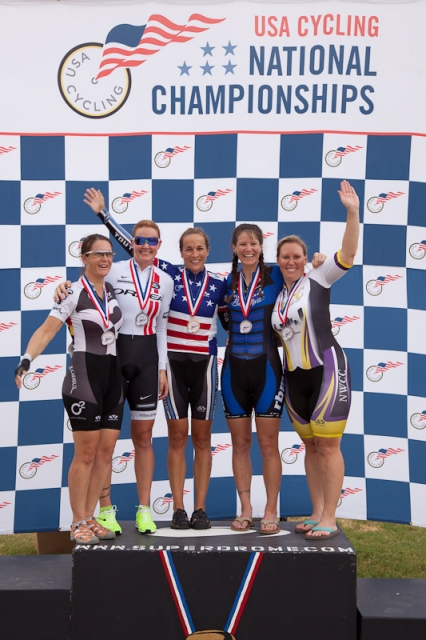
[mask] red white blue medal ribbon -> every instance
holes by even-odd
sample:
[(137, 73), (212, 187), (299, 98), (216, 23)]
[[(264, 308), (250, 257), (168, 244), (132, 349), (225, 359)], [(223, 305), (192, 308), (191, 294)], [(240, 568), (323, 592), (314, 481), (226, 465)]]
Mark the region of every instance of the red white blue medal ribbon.
[(145, 292), (143, 292), (136, 266), (133, 258), (130, 261), (130, 269), (132, 278), (135, 288), (140, 308), (143, 310), (147, 304), (150, 297), (151, 292), (154, 273), (153, 267), (151, 267), (150, 273), (147, 284), (145, 288)]
[(241, 270), (238, 283), (238, 291), (241, 310), (245, 319), (249, 313), (252, 299), (260, 278), (260, 271), (258, 266), (253, 278), (251, 284), (248, 289), (247, 295), (248, 296), (244, 297), (242, 284), (244, 275)]
[[(246, 570), (239, 588), (226, 624), (225, 632), (226, 631), (234, 635), (242, 616), (250, 594), (254, 581), (264, 555), (264, 552), (253, 552), (250, 555)], [(159, 550), (161, 560), (177, 610), (184, 634), (187, 635), (196, 632), (183, 591), (182, 586), (177, 575), (176, 569), (172, 559), (172, 555), (170, 551)]]
[(209, 278), (207, 271), (204, 272), (204, 279), (200, 286), (200, 290), (196, 296), (194, 302), (193, 299), (192, 292), (187, 274), (186, 269), (183, 269), (182, 276), (183, 274), (183, 284), (190, 314), (193, 317), (195, 317), (197, 313), (203, 299), (204, 294), (207, 289)]
[(86, 291), (90, 299), (100, 315), (101, 315), (103, 323), (107, 330), (109, 326), (109, 308), (107, 302), (107, 296), (105, 284), (103, 286), (103, 304), (95, 293), (92, 285), (84, 274), (81, 278), (82, 284)]
[(304, 274), (301, 278), (294, 283), (291, 288), (287, 298), (284, 298), (284, 287), (281, 293), (279, 302), (277, 306), (277, 310), (278, 316), (282, 325), (285, 325), (287, 320), (290, 306), (291, 302), (304, 279), (306, 274)]

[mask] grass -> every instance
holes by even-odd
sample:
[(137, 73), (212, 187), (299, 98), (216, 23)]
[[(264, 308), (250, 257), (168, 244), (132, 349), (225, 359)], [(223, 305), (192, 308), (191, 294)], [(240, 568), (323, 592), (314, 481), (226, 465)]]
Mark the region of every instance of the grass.
[[(415, 527), (406, 525), (369, 521), (361, 521), (345, 519), (340, 519), (339, 525), (357, 552), (357, 576), (361, 578), (419, 578), (426, 579), (426, 528)], [(36, 554), (36, 534), (15, 534), (0, 536), (0, 555), (27, 555)]]

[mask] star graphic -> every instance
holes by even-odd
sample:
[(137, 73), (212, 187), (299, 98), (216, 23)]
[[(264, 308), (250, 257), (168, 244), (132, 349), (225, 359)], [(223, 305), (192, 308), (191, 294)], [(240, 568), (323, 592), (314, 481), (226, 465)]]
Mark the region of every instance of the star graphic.
[(201, 281), (197, 281), (199, 282), (196, 282), (197, 287), (201, 287)]
[(234, 55), (234, 49), (235, 49), (237, 45), (231, 45), (230, 41), (227, 42), (229, 43), (225, 46), (223, 46), (221, 47), (225, 49), (225, 55), (231, 54)]
[(176, 295), (176, 294), (174, 291), (172, 295), (173, 299), (175, 299)]
[(185, 295), (184, 294), (182, 297), (182, 301), (185, 301), (186, 303), (187, 299)]
[(228, 65), (222, 65), (225, 69), (225, 76), (227, 73), (231, 73), (234, 74), (234, 70), (233, 69), (237, 66), (236, 64), (232, 65), (230, 59), (227, 64)]
[(167, 263), (163, 262), (161, 265), (161, 269), (163, 270), (167, 270)]
[(210, 46), (208, 42), (207, 42), (205, 47), (200, 47), (204, 52), (203, 57), (207, 55), (209, 55), (213, 56), (212, 52), (215, 47)]
[(214, 65), (209, 65), (208, 61), (207, 63), (203, 66), (200, 65), (200, 67), (203, 71), (203, 76), (207, 74), (212, 75), (212, 73), (211, 71), (214, 67)]
[(189, 76), (189, 71), (192, 67), (193, 66), (188, 66), (184, 60), (182, 67), (178, 65), (178, 67), (181, 71), (180, 72), (180, 76), (185, 75), (185, 74)]
[(208, 300), (207, 302), (207, 306), (209, 307), (213, 306), (213, 302), (212, 300)]
[(174, 279), (179, 282), (181, 280), (181, 276), (178, 274), (177, 274)]
[(214, 285), (210, 285), (210, 290), (212, 291), (216, 291), (216, 286)]

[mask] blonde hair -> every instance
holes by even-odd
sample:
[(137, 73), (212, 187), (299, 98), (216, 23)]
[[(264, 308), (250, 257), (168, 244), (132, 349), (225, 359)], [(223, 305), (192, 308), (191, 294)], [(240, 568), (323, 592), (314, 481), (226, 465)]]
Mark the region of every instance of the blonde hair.
[(289, 243), (293, 243), (298, 244), (301, 248), (305, 256), (308, 256), (308, 251), (306, 243), (297, 235), (291, 235), (283, 238), (278, 242), (276, 252), (276, 258), (278, 259), (281, 249), (283, 245)]

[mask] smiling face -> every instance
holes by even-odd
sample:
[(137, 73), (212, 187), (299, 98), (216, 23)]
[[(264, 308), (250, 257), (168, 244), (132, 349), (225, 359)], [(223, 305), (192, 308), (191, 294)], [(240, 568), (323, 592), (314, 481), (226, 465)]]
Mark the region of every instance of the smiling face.
[(304, 253), (303, 249), (297, 242), (286, 242), (281, 247), (278, 255), (277, 262), (285, 282), (287, 286), (292, 284), (302, 277), (304, 273), (305, 265), (307, 264), (308, 258)]
[(232, 245), (233, 252), (236, 254), (243, 267), (255, 269), (259, 261), (260, 254), (262, 250), (262, 245), (253, 233), (247, 231), (243, 231), (238, 236), (236, 243)]
[[(90, 247), (90, 253), (82, 256), (82, 260), (85, 266), (85, 273), (90, 282), (97, 282), (104, 278), (110, 271), (113, 259), (112, 252), (112, 246), (108, 239), (100, 239), (93, 242)], [(102, 254), (102, 252), (108, 252), (106, 254)], [(101, 252), (100, 255), (96, 252)]]
[(209, 251), (206, 245), (206, 241), (202, 234), (195, 233), (183, 236), (181, 255), (184, 261), (184, 266), (194, 274), (198, 273), (204, 269), (207, 258), (209, 254)]
[[(136, 245), (132, 238), (132, 243), (134, 258), (136, 262), (142, 270), (153, 263), (154, 260), (161, 245), (161, 239), (156, 246), (151, 246), (147, 241), (142, 245)], [(155, 228), (143, 226), (134, 229), (134, 236), (141, 236), (145, 238), (149, 238), (154, 237), (159, 238), (158, 232)]]

